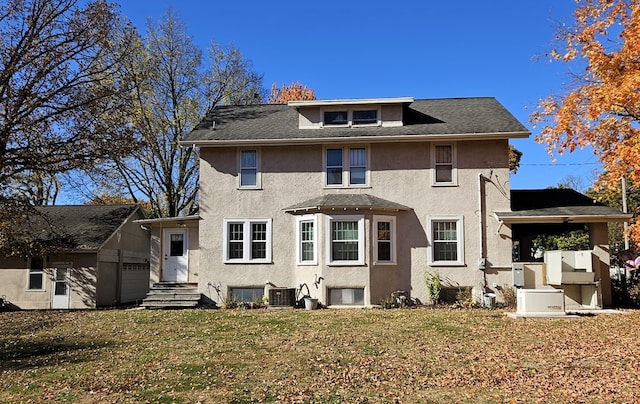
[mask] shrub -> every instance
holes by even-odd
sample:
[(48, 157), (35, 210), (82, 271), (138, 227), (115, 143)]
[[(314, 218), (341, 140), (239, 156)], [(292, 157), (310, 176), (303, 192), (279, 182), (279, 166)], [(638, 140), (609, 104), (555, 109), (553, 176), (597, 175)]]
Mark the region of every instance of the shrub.
[(234, 309), (239, 307), (241, 302), (239, 300), (236, 296), (229, 296), (224, 299), (222, 307), (225, 309)]
[(476, 306), (476, 302), (473, 296), (472, 291), (470, 287), (467, 287), (463, 289), (459, 289), (456, 295), (456, 301), (453, 305), (453, 307), (458, 308), (463, 308), (467, 309), (472, 308)]
[(428, 273), (430, 272), (425, 272), (425, 281), (427, 288), (429, 298), (432, 304), (435, 305), (439, 303), (442, 289), (442, 281), (440, 275), (437, 270), (434, 274)]
[(516, 293), (513, 287), (506, 285), (505, 284), (501, 291), (503, 298), (505, 307), (515, 307), (517, 302), (516, 295)]

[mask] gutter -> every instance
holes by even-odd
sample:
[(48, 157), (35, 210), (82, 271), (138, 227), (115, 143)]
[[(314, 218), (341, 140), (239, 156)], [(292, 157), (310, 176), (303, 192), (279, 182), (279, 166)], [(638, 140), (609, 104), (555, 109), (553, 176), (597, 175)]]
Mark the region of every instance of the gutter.
[(188, 140), (183, 140), (178, 143), (182, 146), (215, 147), (250, 146), (267, 145), (280, 145), (284, 146), (295, 145), (330, 144), (353, 144), (354, 142), (363, 143), (413, 142), (438, 141), (481, 140), (496, 140), (516, 138), (528, 138), (531, 132), (501, 132), (499, 133), (477, 133), (455, 134), (431, 134), (427, 135), (421, 134), (407, 134), (395, 136), (354, 136), (297, 138), (267, 139), (258, 139), (208, 140), (204, 139)]

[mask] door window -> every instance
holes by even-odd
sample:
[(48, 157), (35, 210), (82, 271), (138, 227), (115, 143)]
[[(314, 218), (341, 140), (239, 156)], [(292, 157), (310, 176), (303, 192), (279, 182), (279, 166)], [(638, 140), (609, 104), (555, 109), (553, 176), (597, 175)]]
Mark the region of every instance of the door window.
[(170, 245), (170, 256), (182, 256), (184, 253), (184, 234), (171, 234)]
[(68, 294), (67, 291), (68, 286), (67, 283), (68, 271), (70, 270), (67, 268), (58, 268), (55, 272), (55, 285), (54, 294), (58, 296), (64, 296)]

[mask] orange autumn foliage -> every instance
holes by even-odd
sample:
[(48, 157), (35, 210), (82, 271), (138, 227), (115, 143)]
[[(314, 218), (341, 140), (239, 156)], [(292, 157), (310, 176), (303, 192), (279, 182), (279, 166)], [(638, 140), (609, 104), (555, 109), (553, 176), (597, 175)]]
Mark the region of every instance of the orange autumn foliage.
[[(598, 180), (597, 186), (620, 190), (620, 180), (623, 176), (640, 185), (640, 3), (626, 0), (579, 0), (573, 27), (558, 34), (562, 46), (550, 52), (551, 59), (578, 66), (583, 71), (576, 79), (576, 85), (563, 95), (552, 95), (540, 102), (536, 111), (531, 114), (531, 123), (541, 126), (541, 131), (535, 140), (546, 145), (549, 152), (560, 154), (591, 146), (603, 165), (605, 173)], [(635, 243), (640, 245), (640, 226), (630, 226), (630, 234)]]
[(311, 100), (316, 100), (314, 90), (310, 89), (298, 82), (293, 82), (288, 85), (283, 85), (279, 89), (275, 83), (272, 83), (271, 92), (268, 98), (268, 103), (273, 104), (285, 104), (290, 101)]

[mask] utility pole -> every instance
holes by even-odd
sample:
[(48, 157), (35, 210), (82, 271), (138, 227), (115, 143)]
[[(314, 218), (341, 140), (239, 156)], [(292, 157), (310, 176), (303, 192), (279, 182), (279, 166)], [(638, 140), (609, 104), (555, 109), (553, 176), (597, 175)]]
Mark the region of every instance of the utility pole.
[[(623, 176), (621, 180), (622, 184), (622, 199), (623, 213), (628, 213), (627, 202), (626, 184), (626, 180)], [(624, 227), (624, 236), (625, 250), (628, 250), (630, 247), (629, 242), (629, 238), (627, 232), (628, 227), (628, 223), (626, 220), (623, 225)]]

